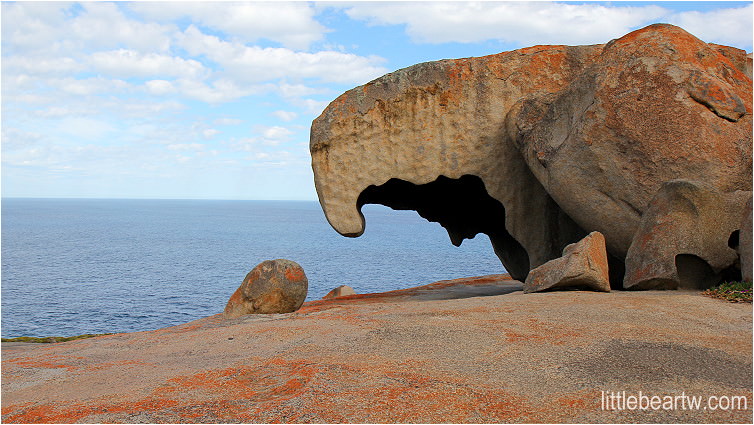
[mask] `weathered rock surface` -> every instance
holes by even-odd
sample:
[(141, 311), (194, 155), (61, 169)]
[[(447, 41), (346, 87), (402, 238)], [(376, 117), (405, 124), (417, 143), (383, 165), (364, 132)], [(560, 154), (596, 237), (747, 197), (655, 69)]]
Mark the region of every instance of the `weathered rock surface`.
[(737, 250), (746, 205), (751, 199), (752, 193), (740, 191), (724, 194), (708, 184), (683, 180), (673, 180), (663, 184), (645, 212), (627, 255), (624, 287), (634, 289), (674, 289), (682, 287), (699, 289), (709, 287), (720, 281), (725, 270), (740, 267)]
[[(516, 423), (752, 423), (752, 304), (730, 303), (686, 291), (549, 292), (546, 297), (521, 293), (519, 282), (490, 277), (445, 282), (388, 293), (306, 302), (297, 312), (283, 316), (250, 315), (236, 320), (224, 320), (218, 315), (159, 330), (112, 335), (57, 344), (2, 345), (2, 423)], [(679, 394), (679, 385), (689, 396), (740, 395), (748, 397), (748, 409), (687, 409), (619, 411), (601, 408), (602, 392), (624, 390), (630, 393)], [(467, 296), (481, 288), (490, 288), (480, 296)]]
[(552, 100), (528, 97), (511, 111), (509, 121), (515, 142), (519, 145), (531, 171), (563, 210), (585, 229), (598, 230), (605, 234), (611, 252), (621, 257), (625, 256), (644, 212), (663, 182), (675, 179), (701, 180), (723, 192), (750, 190), (752, 167), (751, 79), (729, 58), (744, 59), (744, 51), (720, 53), (721, 46), (709, 45), (676, 27), (665, 25), (654, 25), (609, 42), (603, 47), (600, 57)]
[(283, 259), (263, 261), (249, 272), (242, 283), (230, 298), (224, 310), (224, 318), (234, 318), (249, 314), (264, 314), (287, 313), (293, 312), (300, 308), (306, 298), (308, 290), (308, 281), (301, 266), (292, 261)]
[(330, 299), (338, 297), (351, 295), (355, 295), (356, 293), (352, 287), (346, 285), (342, 285), (335, 288), (328, 293), (321, 299)]
[(742, 278), (743, 281), (752, 282), (753, 277), (752, 268), (753, 255), (752, 242), (752, 198), (750, 197), (745, 207), (742, 215), (739, 236), (738, 254), (741, 268)]
[(338, 96), (312, 124), (310, 147), (318, 197), (330, 224), (344, 236), (360, 236), (366, 225), (359, 209), (366, 203), (380, 203), (395, 209), (414, 209), (423, 217), (445, 226), (454, 245), (479, 233), (489, 235), (497, 256), (515, 279), (524, 280), (531, 269), (560, 256), (563, 248), (595, 230), (605, 235), (613, 287), (620, 286), (625, 258), (648, 205), (664, 182), (679, 178), (703, 182), (723, 193), (752, 190), (752, 98), (751, 61), (742, 50), (703, 42), (677, 26), (658, 23), (600, 46), (538, 46), (482, 57), (423, 63), (388, 74)]
[[(563, 89), (576, 73), (599, 55), (599, 46), (543, 46), (484, 57), (423, 63), (387, 75), (341, 95), (312, 124), (310, 147), (316, 186), (320, 202), (331, 225), (344, 236), (360, 236), (364, 230), (364, 220), (359, 208), (366, 203), (381, 203), (397, 209), (413, 209), (426, 218), (444, 225), (456, 244), (481, 232), (488, 234), (502, 262), (515, 279), (523, 280), (530, 269), (558, 256), (566, 245), (586, 235), (557, 206), (530, 172), (514, 145), (505, 142), (504, 119), (506, 113), (518, 99), (528, 95), (556, 92)], [(471, 191), (480, 195), (468, 196)]]
[(596, 231), (591, 233), (579, 242), (569, 245), (565, 248), (561, 257), (552, 260), (532, 270), (529, 274), (522, 289), (525, 293), (536, 292), (557, 288), (569, 288), (588, 289), (603, 292), (610, 292), (610, 288), (606, 247), (604, 235)]

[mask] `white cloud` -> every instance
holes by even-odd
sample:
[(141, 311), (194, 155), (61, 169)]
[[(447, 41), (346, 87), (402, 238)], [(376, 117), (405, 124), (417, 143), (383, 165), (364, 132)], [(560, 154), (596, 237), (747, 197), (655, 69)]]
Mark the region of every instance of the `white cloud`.
[(288, 138), (292, 133), (291, 131), (286, 128), (278, 126), (268, 127), (263, 129), (262, 134), (266, 139), (273, 140), (283, 140)]
[(325, 101), (312, 99), (296, 99), (291, 101), (295, 105), (300, 107), (306, 111), (310, 115), (316, 116), (320, 115), (325, 108), (329, 105), (330, 101), (326, 100)]
[(272, 115), (283, 121), (289, 122), (297, 118), (298, 114), (294, 112), (290, 111), (278, 110), (273, 112), (272, 111)]
[(141, 53), (137, 51), (125, 49), (97, 52), (91, 55), (90, 61), (96, 71), (120, 78), (139, 77), (169, 76), (174, 77), (201, 78), (209, 73), (200, 62), (192, 59), (186, 59), (168, 55), (152, 53)]
[(129, 48), (141, 51), (165, 51), (169, 48), (171, 38), (170, 33), (176, 30), (176, 26), (142, 22), (127, 18), (115, 3), (95, 2), (78, 3), (75, 7), (70, 3), (28, 2), (4, 3), (2, 5), (2, 30), (3, 44), (12, 51), (35, 52), (64, 52), (103, 48)]
[(80, 116), (93, 115), (97, 112), (94, 108), (86, 107), (76, 107), (69, 105), (63, 106), (51, 106), (47, 108), (33, 111), (33, 115), (43, 118), (59, 118), (71, 116)]
[(319, 94), (326, 93), (327, 89), (311, 87), (301, 84), (296, 84), (280, 83), (279, 88), (280, 94), (284, 97), (288, 98), (308, 96), (315, 94)]
[(255, 125), (253, 131), (256, 135), (252, 137), (243, 138), (238, 140), (231, 140), (229, 144), (235, 150), (250, 152), (261, 152), (260, 148), (267, 147), (274, 147), (291, 140), (294, 132), (285, 127), (277, 126)]
[(194, 99), (213, 104), (218, 104), (238, 99), (246, 96), (263, 93), (271, 90), (272, 86), (263, 84), (251, 85), (241, 85), (229, 79), (218, 79), (208, 83), (191, 79), (179, 79), (174, 81), (173, 85), (181, 95)]
[(88, 2), (80, 4), (86, 11), (71, 21), (70, 28), (78, 38), (85, 41), (89, 46), (105, 48), (116, 46), (123, 46), (142, 51), (166, 51), (170, 46), (170, 34), (175, 28), (171, 25), (166, 26), (154, 23), (145, 23), (127, 18), (119, 9), (117, 4), (101, 2)]
[(752, 44), (752, 34), (754, 7), (750, 4), (744, 7), (720, 9), (705, 12), (691, 11), (681, 12), (670, 16), (667, 22), (680, 26), (697, 37), (707, 42), (739, 46), (750, 49)]
[(307, 49), (312, 42), (321, 40), (326, 29), (314, 19), (315, 9), (307, 3), (301, 2), (288, 3), (280, 2), (238, 2), (217, 4), (213, 2), (138, 2), (130, 5), (131, 9), (145, 17), (165, 21), (188, 17), (195, 22), (234, 37), (242, 42), (254, 42), (260, 39), (266, 39), (279, 42), (287, 47), (295, 49)]
[(299, 160), (298, 158), (294, 158), (289, 151), (277, 151), (273, 152), (257, 152), (249, 155), (246, 159), (255, 163), (255, 165), (260, 166), (277, 167), (289, 165), (293, 161)]
[(114, 130), (114, 127), (104, 121), (92, 118), (82, 117), (68, 117), (61, 120), (57, 127), (57, 132), (72, 136), (77, 139), (84, 139), (94, 141), (100, 141), (106, 135)]
[(544, 2), (465, 2), (373, 3), (354, 4), (345, 11), (350, 18), (367, 21), (370, 25), (406, 25), (406, 31), (414, 41), (428, 43), (461, 42), (467, 43), (494, 40), (519, 43), (524, 45), (547, 44), (585, 44), (602, 43), (623, 35), (635, 27), (654, 21), (666, 13), (665, 9), (651, 5), (637, 7), (615, 6), (611, 7), (587, 3), (578, 5)]
[(1, 140), (3, 154), (7, 154), (7, 152), (29, 147), (37, 144), (44, 136), (35, 132), (30, 132), (7, 126), (6, 124), (3, 124)]
[(206, 138), (204, 139), (209, 139), (220, 133), (220, 131), (216, 129), (212, 129), (210, 128), (208, 129), (204, 129), (202, 132), (202, 137)]
[(13, 55), (15, 56), (4, 57), (2, 63), (3, 74), (14, 73), (37, 75), (53, 74), (56, 75), (67, 74), (83, 70), (85, 66), (74, 59), (69, 57), (47, 57), (21, 56)]
[(12, 3), (2, 2), (2, 36), (5, 48), (6, 44), (11, 50), (18, 49), (28, 50), (51, 46), (60, 39), (62, 25), (65, 20), (64, 8), (62, 4), (50, 8), (50, 4), (31, 2), (18, 2)]
[(164, 95), (176, 92), (176, 90), (172, 83), (166, 80), (151, 80), (145, 82), (145, 86), (148, 92), (155, 95)]
[(123, 80), (111, 79), (100, 77), (81, 79), (69, 78), (58, 78), (45, 80), (49, 86), (54, 87), (68, 94), (82, 96), (106, 93), (111, 94), (128, 90), (132, 88), (130, 84)]
[(174, 151), (202, 151), (205, 146), (199, 143), (180, 143), (176, 144), (171, 144), (167, 146), (167, 149)]
[(227, 118), (219, 118), (214, 121), (215, 125), (229, 126), (238, 125), (242, 123), (242, 120), (233, 118), (229, 118), (225, 117)]
[(385, 68), (378, 65), (385, 60), (376, 56), (367, 57), (331, 51), (322, 51), (314, 53), (296, 52), (286, 48), (264, 48), (257, 46), (248, 46), (241, 43), (224, 41), (215, 36), (203, 34), (197, 27), (190, 25), (178, 39), (180, 45), (193, 56), (203, 55), (223, 68), (223, 72), (237, 81), (246, 82), (258, 82), (284, 78), (316, 78), (326, 82), (356, 83), (361, 84), (387, 72)]

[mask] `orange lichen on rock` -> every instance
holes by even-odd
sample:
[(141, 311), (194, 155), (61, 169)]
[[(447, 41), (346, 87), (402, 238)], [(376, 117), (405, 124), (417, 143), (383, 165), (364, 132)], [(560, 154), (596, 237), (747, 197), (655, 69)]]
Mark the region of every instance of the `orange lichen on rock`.
[[(141, 422), (242, 423), (331, 423), (335, 422), (394, 423), (617, 422), (616, 415), (598, 408), (600, 392), (613, 375), (631, 389), (649, 382), (657, 393), (677, 391), (678, 379), (684, 378), (688, 391), (703, 394), (712, 384), (722, 393), (739, 394), (751, 357), (751, 305), (722, 303), (690, 293), (620, 291), (607, 294), (582, 292), (524, 295), (519, 291), (494, 293), (503, 280), (499, 275), (440, 282), (381, 296), (312, 302), (330, 309), (264, 317), (254, 316), (232, 322), (211, 317), (176, 328), (193, 328), (191, 332), (165, 330), (127, 334), (80, 343), (60, 343), (54, 352), (35, 345), (3, 350), (2, 422), (7, 423)], [(751, 422), (751, 411), (707, 412), (705, 422)], [(642, 361), (656, 350), (673, 356), (674, 360), (636, 369), (623, 364), (636, 355)], [(684, 412), (665, 412), (655, 418), (639, 412), (630, 418), (637, 422), (684, 422)], [(616, 343), (628, 350), (618, 366), (614, 365)], [(696, 364), (703, 359), (703, 368), (685, 368), (685, 364)], [(49, 365), (77, 366), (69, 372)], [(615, 339), (620, 334), (631, 335), (627, 343)], [(438, 298), (426, 297), (433, 292), (445, 294)], [(465, 281), (470, 292), (461, 291)]]

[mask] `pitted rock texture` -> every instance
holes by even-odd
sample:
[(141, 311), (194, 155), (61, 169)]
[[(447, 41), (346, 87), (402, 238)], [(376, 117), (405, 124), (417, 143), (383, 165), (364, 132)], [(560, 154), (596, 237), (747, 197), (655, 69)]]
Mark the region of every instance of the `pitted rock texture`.
[(355, 295), (356, 293), (352, 287), (346, 285), (342, 285), (335, 288), (326, 294), (322, 299), (330, 299), (345, 296), (351, 295)]
[[(513, 143), (505, 143), (504, 117), (518, 99), (528, 95), (556, 92), (564, 88), (576, 73), (599, 55), (599, 46), (542, 46), (484, 57), (423, 63), (387, 75), (341, 95), (313, 122), (310, 144), (316, 186), (320, 202), (331, 225), (344, 236), (360, 236), (364, 230), (364, 219), (360, 212), (360, 196), (367, 188), (385, 186), (390, 180), (422, 186), (435, 182), (438, 178), (460, 179), (467, 175), (479, 178), (485, 191), (505, 209), (496, 218), (508, 235), (491, 239), (496, 250), (511, 251), (506, 240), (511, 239), (522, 247), (526, 261), (500, 259), (515, 279), (524, 279), (529, 269), (559, 255), (565, 245), (586, 235), (564, 215), (531, 173)], [(453, 238), (457, 230), (441, 221)], [(464, 206), (454, 199), (446, 199), (447, 203)], [(420, 209), (420, 205), (405, 205), (411, 209)]]
[(657, 23), (603, 45), (581, 46), (538, 46), (482, 57), (423, 63), (388, 74), (338, 96), (312, 124), (310, 147), (318, 197), (329, 222), (343, 236), (361, 236), (366, 226), (360, 208), (367, 203), (380, 203), (396, 209), (415, 209), (422, 217), (445, 226), (454, 245), (479, 233), (488, 234), (499, 259), (515, 279), (524, 280), (531, 269), (560, 256), (563, 248), (595, 230), (605, 235), (613, 287), (622, 285), (625, 258), (648, 204), (664, 182), (680, 178), (703, 182), (723, 193), (752, 190), (752, 101), (751, 60), (743, 50), (705, 43), (680, 28)]
[(738, 280), (721, 275), (730, 269), (740, 267), (737, 249), (746, 205), (751, 200), (752, 192), (737, 191), (730, 193), (722, 193), (710, 185), (686, 180), (674, 180), (664, 183), (644, 214), (627, 255), (624, 287), (634, 289), (675, 289), (682, 287), (698, 289), (712, 286), (721, 280)]
[(529, 274), (523, 286), (524, 293), (537, 292), (557, 288), (565, 288), (586, 289), (601, 292), (610, 292), (609, 274), (604, 235), (598, 232), (592, 232), (579, 242), (569, 245), (565, 248), (561, 257), (552, 260), (532, 270)]
[(287, 313), (293, 312), (299, 309), (305, 300), (308, 292), (308, 282), (303, 269), (300, 265), (292, 261), (283, 259), (263, 261), (249, 272), (242, 283), (230, 298), (224, 310), (224, 317), (229, 319), (238, 317), (248, 314), (264, 314)]

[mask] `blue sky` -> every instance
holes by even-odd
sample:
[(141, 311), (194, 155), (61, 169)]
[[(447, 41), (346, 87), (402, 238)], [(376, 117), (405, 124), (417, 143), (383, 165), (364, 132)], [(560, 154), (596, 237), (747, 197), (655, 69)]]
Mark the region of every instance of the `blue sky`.
[(752, 2), (413, 2), (330, 2), (262, 3), (180, 2), (2, 3), (2, 197), (190, 198), (195, 199), (316, 199), (308, 151), (310, 122), (339, 94), (386, 73), (423, 61), (491, 54), (537, 44), (600, 44), (654, 22), (673, 22), (705, 41), (731, 45), (752, 52)]

